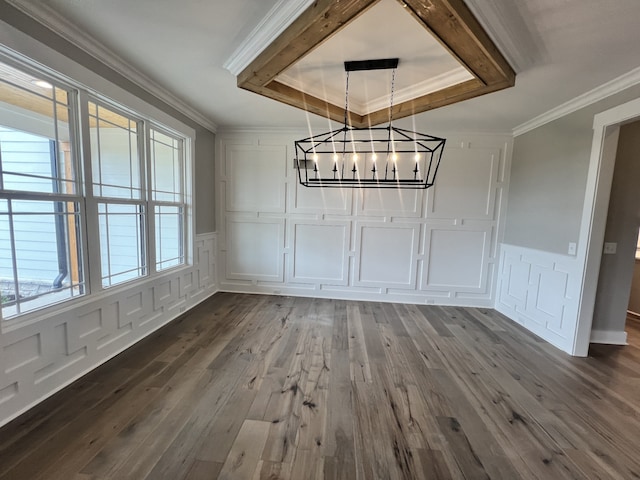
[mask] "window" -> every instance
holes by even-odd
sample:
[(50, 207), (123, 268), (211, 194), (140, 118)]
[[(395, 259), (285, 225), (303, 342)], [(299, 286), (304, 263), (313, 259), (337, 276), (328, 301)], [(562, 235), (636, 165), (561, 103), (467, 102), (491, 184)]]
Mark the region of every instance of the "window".
[(156, 255), (156, 270), (163, 270), (184, 263), (184, 229), (183, 225), (185, 208), (184, 185), (184, 165), (183, 140), (162, 132), (152, 127), (150, 131), (151, 144), (150, 149), (152, 180), (152, 194), (154, 205), (155, 239)]
[(145, 215), (146, 217), (143, 184), (143, 173), (139, 121), (92, 101), (88, 104), (91, 153), (92, 185), (93, 196), (97, 199), (99, 226), (102, 281), (103, 288), (147, 275), (145, 248), (146, 240)]
[(189, 218), (187, 196), (188, 163), (186, 154), (188, 137), (81, 88), (56, 80), (55, 76), (6, 61), (0, 63), (0, 281), (3, 319), (12, 318), (75, 297), (92, 294), (125, 282), (134, 281), (186, 263)]
[(74, 141), (73, 95), (71, 90), (54, 81), (0, 63), (0, 289), (3, 318), (8, 318), (57, 302), (85, 294), (83, 259), (80, 239), (82, 206)]

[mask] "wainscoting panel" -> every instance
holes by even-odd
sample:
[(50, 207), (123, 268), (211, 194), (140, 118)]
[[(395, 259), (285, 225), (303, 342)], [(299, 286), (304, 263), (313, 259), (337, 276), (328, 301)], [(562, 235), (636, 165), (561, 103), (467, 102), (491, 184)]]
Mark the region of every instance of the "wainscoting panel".
[(429, 218), (436, 218), (493, 219), (495, 196), (495, 185), (499, 180), (501, 153), (500, 149), (447, 147), (445, 156), (438, 171), (437, 181), (432, 190), (432, 201), (430, 205)]
[(349, 232), (350, 224), (346, 222), (325, 222), (319, 223), (302, 220), (291, 220), (290, 225), (292, 230), (290, 236), (294, 245), (292, 259), (289, 263), (290, 267), (290, 283), (329, 283), (333, 285), (346, 285), (348, 280), (348, 265)]
[(3, 329), (0, 335), (0, 426), (146, 336), (217, 291), (216, 274), (216, 233), (196, 236), (193, 265), (168, 271), (164, 275), (109, 290), (102, 295), (70, 303), (67, 307), (26, 324)]
[(355, 285), (366, 286), (379, 286), (397, 288), (407, 288), (415, 290), (416, 286), (416, 260), (418, 248), (419, 224), (408, 224), (369, 222), (357, 222), (356, 243), (359, 254), (356, 258), (355, 268), (356, 274)]
[(423, 289), (435, 288), (440, 290), (444, 289), (462, 292), (487, 293), (487, 268), (494, 260), (489, 258), (490, 251), (489, 244), (491, 237), (491, 225), (485, 228), (475, 229), (464, 226), (452, 229), (427, 227), (427, 243), (426, 248), (429, 253), (426, 265), (426, 271), (423, 277)]
[(257, 218), (251, 219), (247, 218), (229, 217), (227, 221), (226, 236), (226, 244), (235, 246), (230, 249), (226, 258), (226, 278), (234, 279), (276, 281), (283, 282), (282, 258), (284, 243), (284, 219), (272, 218)]
[(291, 204), (291, 213), (305, 213), (316, 214), (321, 211), (323, 214), (340, 215), (350, 215), (352, 210), (353, 194), (353, 189), (342, 189), (332, 188), (322, 189), (305, 187), (296, 182), (293, 191), (295, 196)]
[[(285, 146), (229, 145), (226, 150), (225, 167), (228, 178), (232, 179), (227, 185), (227, 208), (231, 211), (259, 210), (265, 212), (284, 212), (285, 196), (283, 185), (287, 163)], [(252, 195), (246, 195), (247, 188), (251, 191)], [(262, 168), (266, 164), (270, 168)]]
[[(423, 190), (394, 189), (310, 188), (300, 186), (293, 159), (293, 144), (296, 139), (310, 136), (308, 132), (256, 131), (220, 131), (217, 136), (218, 169), (216, 177), (220, 289), (226, 291), (367, 300), (493, 307), (495, 298), (496, 252), (503, 228), (503, 193), (507, 188), (512, 138), (508, 135), (449, 135), (435, 189)], [(265, 179), (259, 187), (249, 177)]]
[(422, 210), (424, 190), (390, 189), (363, 189), (359, 192), (360, 198), (358, 215), (363, 216), (394, 216), (416, 218), (422, 216)]
[(498, 283), (498, 297), (496, 301), (496, 309), (564, 351), (571, 353), (577, 322), (580, 273), (575, 257), (540, 251), (510, 245), (502, 244)]

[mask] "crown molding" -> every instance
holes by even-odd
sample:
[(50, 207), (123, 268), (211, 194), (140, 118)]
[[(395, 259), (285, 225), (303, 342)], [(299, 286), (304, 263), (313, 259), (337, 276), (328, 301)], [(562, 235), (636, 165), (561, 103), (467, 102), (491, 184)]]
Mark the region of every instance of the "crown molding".
[[(394, 104), (403, 103), (433, 92), (464, 82), (473, 78), (464, 67), (460, 67), (430, 78), (398, 90), (394, 91)], [(391, 96), (388, 92), (387, 94), (377, 97), (367, 102), (358, 101), (349, 97), (349, 109), (353, 112), (359, 115), (364, 115), (390, 107)], [(311, 95), (318, 97), (324, 97), (325, 92), (321, 89), (304, 89), (304, 83), (290, 74), (283, 73), (277, 76), (278, 81), (288, 86)], [(344, 99), (344, 92), (340, 92), (340, 99)]]
[(268, 46), (305, 10), (316, 0), (279, 0), (267, 14), (265, 18), (254, 28), (248, 36), (225, 62), (222, 66), (236, 77)]
[[(408, 102), (422, 96), (469, 80), (473, 78), (463, 66), (452, 70), (402, 89), (394, 91), (394, 104)], [(366, 103), (365, 108), (365, 113), (369, 113), (389, 107), (391, 96), (389, 94)]]
[(104, 47), (86, 32), (76, 26), (49, 6), (42, 2), (35, 3), (27, 0), (5, 0), (10, 4), (52, 31), (126, 78), (197, 123), (215, 133), (218, 125), (204, 115), (144, 74), (110, 50)]
[(629, 72), (587, 92), (544, 113), (514, 128), (513, 132), (514, 138), (553, 121), (622, 91), (640, 83), (640, 66)]

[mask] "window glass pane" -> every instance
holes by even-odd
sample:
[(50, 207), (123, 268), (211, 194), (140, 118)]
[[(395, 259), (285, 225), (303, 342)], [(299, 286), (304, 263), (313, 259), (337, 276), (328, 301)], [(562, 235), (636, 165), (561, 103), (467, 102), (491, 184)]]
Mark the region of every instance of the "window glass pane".
[(183, 188), (183, 167), (184, 163), (183, 156), (182, 140), (171, 137), (151, 128), (151, 148), (152, 182), (153, 199), (157, 201), (182, 202)]
[(141, 165), (138, 149), (139, 145), (137, 124), (134, 120), (115, 112), (100, 105), (89, 103), (90, 121), (90, 134), (93, 186), (94, 196), (130, 199), (141, 199)]
[(102, 285), (107, 287), (146, 275), (144, 247), (145, 243), (144, 232), (144, 215), (143, 208), (139, 205), (117, 204), (99, 204), (99, 226), (102, 275)]
[(156, 266), (157, 270), (161, 270), (185, 263), (184, 262), (183, 235), (182, 221), (183, 212), (181, 207), (171, 206), (156, 206), (155, 210), (156, 242)]
[(83, 277), (80, 258), (79, 228), (80, 224), (78, 203), (73, 202), (14, 200), (4, 201), (0, 209), (0, 284), (3, 319), (76, 296), (84, 294)]
[(50, 193), (64, 193), (73, 194), (77, 190), (75, 182), (76, 175), (71, 148), (71, 133), (69, 125), (70, 114), (67, 91), (47, 83), (48, 87), (43, 86), (42, 80), (0, 62), (0, 90), (3, 106), (0, 112), (0, 189)]

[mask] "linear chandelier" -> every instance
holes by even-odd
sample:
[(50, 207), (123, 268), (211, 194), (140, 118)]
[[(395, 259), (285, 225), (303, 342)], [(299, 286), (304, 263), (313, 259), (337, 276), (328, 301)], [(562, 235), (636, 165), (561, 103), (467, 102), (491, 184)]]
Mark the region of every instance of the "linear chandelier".
[[(445, 139), (392, 126), (393, 102), (396, 69), (399, 62), (398, 58), (345, 62), (346, 80), (344, 125), (339, 129), (295, 141), (296, 163), (300, 184), (309, 187), (407, 188), (414, 189), (425, 189), (433, 186), (446, 141)], [(348, 112), (349, 72), (380, 69), (392, 69), (391, 94), (389, 113), (389, 122), (387, 126), (358, 128), (350, 126)]]

